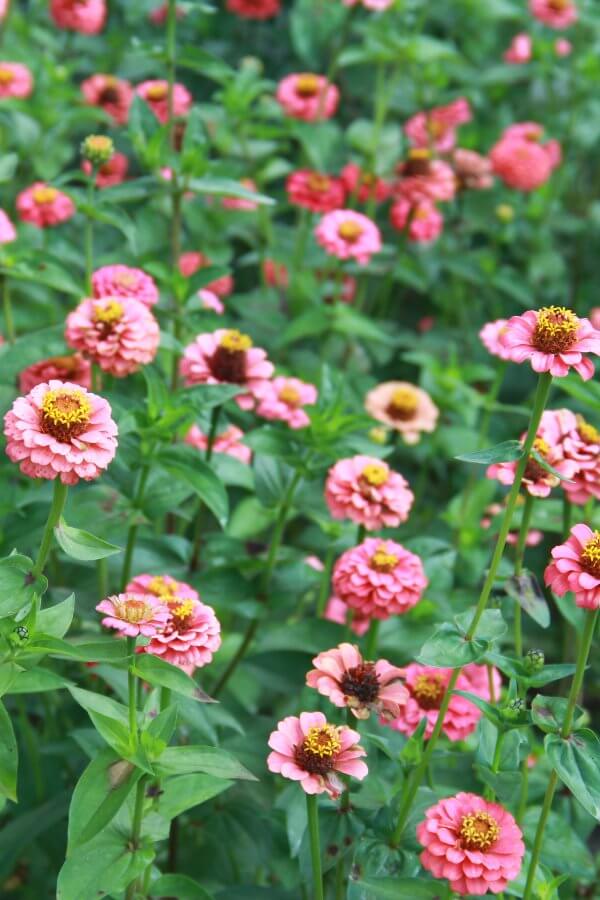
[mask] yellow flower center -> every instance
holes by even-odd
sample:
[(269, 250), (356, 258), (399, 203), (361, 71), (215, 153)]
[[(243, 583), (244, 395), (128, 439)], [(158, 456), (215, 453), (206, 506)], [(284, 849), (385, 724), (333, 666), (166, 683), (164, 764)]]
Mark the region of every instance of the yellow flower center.
[(414, 683), (409, 689), (422, 708), (427, 710), (439, 708), (446, 689), (445, 685), (441, 676), (429, 674), (422, 674), (417, 676)]
[(168, 94), (168, 88), (166, 84), (157, 84), (149, 87), (146, 92), (146, 96), (148, 100), (154, 101), (158, 101), (166, 99)]
[(413, 211), (413, 219), (422, 220), (429, 219), (430, 213), (427, 207), (423, 205), (417, 205)]
[(556, 11), (562, 11), (570, 6), (571, 0), (549, 0), (548, 4), (550, 8)]
[(600, 443), (600, 431), (590, 424), (585, 421), (582, 416), (577, 416), (577, 428), (580, 436), (585, 443), (596, 444)]
[(311, 173), (307, 181), (309, 189), (319, 192), (324, 192), (330, 188), (331, 180), (329, 176), (319, 173)]
[(596, 530), (593, 537), (586, 543), (581, 554), (580, 559), (581, 564), (585, 571), (597, 578), (600, 578), (600, 531)]
[(356, 242), (362, 234), (364, 229), (359, 223), (353, 220), (345, 220), (338, 227), (338, 234), (340, 238), (350, 243)]
[(426, 148), (411, 148), (409, 152), (409, 160), (429, 160), (431, 157), (431, 152)]
[(299, 392), (294, 388), (290, 386), (284, 386), (280, 391), (278, 396), (281, 401), (291, 407), (299, 407), (301, 404), (301, 398)]
[(9, 85), (14, 80), (15, 76), (14, 72), (10, 68), (0, 66), (0, 85)]
[(113, 605), (116, 617), (131, 624), (138, 624), (152, 618), (152, 607), (142, 599), (128, 595), (121, 599), (113, 599)]
[(408, 421), (414, 417), (418, 408), (419, 399), (417, 394), (411, 387), (400, 387), (395, 390), (391, 396), (386, 412), (393, 420)]
[(539, 310), (537, 314), (537, 321), (533, 335), (533, 345), (535, 349), (543, 353), (554, 354), (565, 352), (571, 349), (576, 340), (579, 326), (579, 319), (571, 310), (564, 307), (550, 306)]
[(338, 729), (332, 725), (327, 724), (323, 726), (315, 726), (311, 727), (303, 742), (305, 750), (319, 757), (331, 757), (340, 752), (341, 746)]
[(94, 320), (105, 325), (111, 325), (117, 322), (122, 318), (124, 310), (122, 304), (115, 300), (102, 301), (102, 305), (95, 304), (93, 314)]
[(147, 589), (157, 597), (166, 602), (173, 601), (177, 602), (177, 596), (176, 591), (178, 586), (176, 581), (169, 582), (162, 576), (155, 576), (149, 583)]
[(41, 205), (52, 203), (58, 197), (58, 190), (52, 187), (46, 186), (35, 188), (32, 194), (33, 199), (36, 204)]
[(50, 434), (58, 440), (63, 442), (67, 442), (83, 433), (87, 429), (92, 412), (92, 404), (83, 391), (61, 388), (47, 391), (43, 398), (40, 411), (41, 415), (40, 426), (42, 431)]
[(370, 563), (372, 568), (378, 571), (387, 572), (392, 570), (398, 564), (398, 557), (392, 553), (388, 552), (387, 548), (385, 544), (380, 544), (371, 558)]
[(246, 351), (252, 347), (252, 341), (250, 337), (242, 333), (238, 330), (233, 329), (225, 332), (220, 341), (220, 347), (231, 353), (238, 353)]
[(365, 466), (362, 471), (361, 476), (369, 485), (377, 487), (385, 484), (388, 479), (389, 473), (388, 467), (378, 463), (373, 463)]
[(461, 842), (463, 848), (473, 851), (484, 851), (490, 849), (496, 842), (500, 836), (501, 830), (496, 820), (488, 813), (484, 811), (478, 811), (474, 813), (463, 817), (459, 834)]
[(315, 96), (319, 89), (319, 77), (313, 74), (305, 74), (299, 76), (296, 81), (296, 93), (303, 97), (308, 97)]
[(174, 604), (170, 603), (169, 608), (173, 618), (175, 619), (178, 625), (185, 625), (191, 616), (193, 612), (195, 604), (193, 600), (189, 599)]

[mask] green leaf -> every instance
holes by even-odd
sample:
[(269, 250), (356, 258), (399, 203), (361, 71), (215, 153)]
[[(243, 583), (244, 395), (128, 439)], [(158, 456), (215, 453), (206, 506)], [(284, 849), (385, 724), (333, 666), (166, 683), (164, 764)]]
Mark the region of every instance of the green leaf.
[[(531, 706), (531, 713), (534, 724), (543, 731), (549, 733), (555, 733), (560, 732), (564, 721), (568, 703), (567, 698), (549, 696), (545, 696), (538, 694), (533, 700)], [(575, 709), (574, 721), (576, 725), (586, 713), (578, 706)]]
[(155, 655), (146, 653), (137, 655), (133, 668), (134, 673), (148, 683), (165, 687), (176, 692), (192, 698), (201, 702), (212, 702), (189, 675), (177, 667)]
[(123, 804), (132, 789), (142, 775), (141, 771), (128, 762), (122, 759), (109, 747), (100, 752), (96, 758), (92, 760), (82, 774), (74, 789), (69, 812), (68, 843), (68, 855), (76, 847), (90, 840), (111, 822)]
[(158, 897), (172, 897), (178, 900), (213, 900), (212, 895), (205, 890), (193, 880), (187, 876), (175, 874), (165, 874), (151, 884), (152, 895)]
[(229, 384), (210, 385), (202, 384), (180, 391), (179, 396), (196, 411), (200, 412), (214, 408), (216, 406), (220, 406), (239, 394), (242, 390), (239, 385)]
[(33, 563), (29, 558), (20, 554), (15, 553), (0, 560), (0, 617), (12, 616), (32, 601), (34, 593), (40, 596), (47, 590), (47, 580), (44, 576), (34, 577), (32, 573)]
[(14, 868), (16, 861), (45, 831), (58, 825), (62, 833), (62, 819), (66, 816), (68, 808), (68, 797), (65, 791), (53, 795), (51, 799), (41, 805), (37, 805), (30, 811), (22, 811), (20, 815), (5, 823), (2, 829), (2, 842), (0, 846), (0, 879), (4, 882)]
[(73, 643), (44, 634), (36, 634), (33, 639), (20, 651), (35, 655), (44, 654), (87, 662), (112, 662), (125, 660), (128, 655), (126, 642), (108, 638), (90, 642)]
[(6, 183), (12, 179), (16, 171), (18, 163), (18, 155), (14, 153), (9, 153), (0, 157), (0, 183)]
[(489, 448), (459, 455), (455, 457), (457, 460), (485, 465), (502, 462), (511, 462), (519, 460), (522, 455), (522, 446), (520, 442), (515, 440), (510, 440), (501, 443)]
[(75, 595), (71, 593), (64, 601), (42, 610), (38, 613), (36, 623), (36, 629), (39, 631), (57, 638), (61, 638), (65, 635), (69, 628), (73, 619), (75, 602)]
[(440, 889), (439, 882), (430, 881), (424, 878), (366, 878), (356, 881), (351, 877), (348, 887), (347, 900), (434, 900), (440, 896)]
[(229, 509), (227, 492), (210, 466), (198, 457), (198, 453), (193, 447), (171, 447), (162, 451), (156, 459), (163, 469), (171, 475), (187, 484), (200, 498), (213, 513), (223, 528), (226, 525)]
[(278, 506), (294, 477), (294, 469), (287, 465), (279, 459), (272, 456), (256, 455), (254, 463), (256, 494), (260, 502), (267, 508)]
[(127, 835), (110, 825), (90, 841), (76, 848), (67, 858), (58, 876), (57, 900), (89, 900), (94, 897), (101, 897), (107, 894), (114, 895), (121, 892), (144, 871), (154, 858), (152, 846), (144, 843), (133, 852)]
[(237, 779), (254, 781), (258, 780), (230, 754), (222, 749), (209, 746), (183, 746), (179, 747), (168, 747), (161, 756), (156, 765), (157, 772), (162, 775), (192, 774), (197, 772), (201, 772), (224, 779)]
[(198, 806), (223, 792), (233, 785), (233, 781), (217, 778), (213, 775), (195, 773), (175, 776), (164, 780), (161, 784), (162, 792), (159, 799), (158, 812), (169, 821), (189, 809)]
[[(507, 626), (499, 610), (489, 609), (484, 611), (479, 620), (476, 630), (476, 638), (492, 642), (503, 636), (507, 630)], [(471, 625), (474, 614), (474, 609), (470, 609), (454, 617), (454, 621), (461, 632), (466, 635)]]
[[(545, 825), (541, 856), (542, 863), (556, 872), (563, 873), (595, 884), (596, 874), (593, 857), (580, 836), (575, 821), (569, 821), (551, 810)], [(540, 818), (541, 808), (536, 806), (527, 810), (522, 826), (528, 845), (532, 845)], [(558, 893), (549, 891), (545, 894), (534, 889), (533, 897), (546, 900), (558, 898)], [(517, 887), (517, 883), (510, 886), (518, 889), (517, 897), (521, 893)]]
[(59, 545), (68, 556), (81, 561), (90, 561), (102, 559), (123, 552), (121, 548), (93, 535), (86, 531), (68, 526), (62, 517), (54, 530), (55, 537)]
[(492, 652), (486, 655), (486, 661), (498, 668), (507, 675), (524, 683), (529, 687), (536, 688), (542, 687), (546, 684), (565, 678), (573, 674), (576, 668), (575, 664), (555, 664), (545, 665), (540, 671), (529, 673), (523, 660)]
[(419, 663), (432, 666), (457, 668), (482, 659), (490, 647), (489, 641), (478, 639), (466, 641), (463, 633), (457, 628), (449, 623), (442, 623), (436, 629), (432, 635), (421, 648), (416, 658)]
[(19, 666), (12, 662), (2, 662), (0, 665), (0, 697), (7, 693), (10, 689), (12, 691), (13, 685), (20, 672)]
[(579, 802), (596, 820), (600, 820), (600, 741), (595, 733), (589, 729), (582, 729), (572, 733), (569, 738), (564, 739), (557, 734), (548, 734), (544, 742), (545, 749), (552, 764), (560, 778)]
[(550, 624), (550, 611), (544, 595), (535, 576), (527, 571), (517, 575), (512, 576), (503, 583), (506, 593), (519, 604), (524, 611), (542, 628), (548, 628)]
[(55, 672), (51, 670), (41, 667), (34, 667), (34, 668), (22, 671), (18, 675), (10, 690), (11, 694), (19, 694), (47, 692), (67, 688), (74, 685), (72, 682)]
[(15, 735), (9, 715), (4, 705), (0, 702), (0, 793), (17, 803), (17, 784), (18, 750)]
[(188, 188), (195, 193), (224, 196), (251, 200), (261, 205), (272, 205), (276, 202), (273, 198), (248, 189), (238, 182), (233, 179), (215, 176), (205, 176), (207, 177), (189, 179)]
[(486, 701), (478, 695), (466, 691), (454, 689), (451, 693), (463, 697), (483, 712), (484, 716), (498, 728), (503, 729), (507, 724), (501, 714), (499, 709)]

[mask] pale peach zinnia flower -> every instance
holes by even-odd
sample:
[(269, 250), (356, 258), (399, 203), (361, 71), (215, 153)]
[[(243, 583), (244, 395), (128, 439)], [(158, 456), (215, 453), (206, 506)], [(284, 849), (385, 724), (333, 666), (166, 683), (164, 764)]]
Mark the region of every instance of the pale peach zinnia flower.
[[(252, 457), (251, 448), (241, 442), (244, 435), (243, 431), (234, 425), (230, 425), (227, 429), (217, 434), (213, 444), (213, 453), (220, 453), (234, 457), (244, 464), (250, 464)], [(189, 430), (184, 440), (188, 444), (205, 453), (208, 447), (208, 436), (194, 424)]]
[[(136, 86), (135, 93), (147, 102), (150, 108), (161, 123), (166, 123), (169, 117), (168, 96), (168, 81), (158, 79), (145, 81)], [(185, 116), (189, 111), (193, 102), (191, 94), (184, 85), (177, 83), (173, 85), (173, 116), (178, 117)]]
[(376, 420), (400, 432), (405, 443), (414, 444), (419, 441), (422, 432), (433, 432), (436, 426), (439, 412), (427, 393), (414, 385), (406, 382), (393, 381), (380, 384), (368, 393), (365, 400), (366, 411)]
[(151, 637), (166, 624), (170, 616), (168, 608), (158, 600), (148, 596), (127, 592), (104, 599), (96, 606), (96, 610), (106, 614), (102, 621), (103, 626), (117, 630), (128, 637), (136, 637), (140, 635), (146, 637)]
[(285, 422), (292, 429), (306, 428), (310, 423), (309, 417), (304, 407), (314, 405), (317, 401), (318, 394), (315, 386), (293, 377), (277, 376), (271, 380), (263, 382), (256, 390), (257, 403), (256, 414), (266, 419)]

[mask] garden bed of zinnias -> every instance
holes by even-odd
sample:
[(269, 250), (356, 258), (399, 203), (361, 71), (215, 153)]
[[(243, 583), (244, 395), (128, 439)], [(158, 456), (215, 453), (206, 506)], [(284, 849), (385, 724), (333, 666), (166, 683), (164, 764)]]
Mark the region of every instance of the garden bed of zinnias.
[(600, 763), (597, 619), (600, 606), (600, 341), (598, 172), (600, 5), (588, 0), (166, 0), (0, 0), (0, 400), (4, 438), (0, 459), (0, 897), (28, 900), (449, 900), (460, 896), (563, 900), (597, 896)]

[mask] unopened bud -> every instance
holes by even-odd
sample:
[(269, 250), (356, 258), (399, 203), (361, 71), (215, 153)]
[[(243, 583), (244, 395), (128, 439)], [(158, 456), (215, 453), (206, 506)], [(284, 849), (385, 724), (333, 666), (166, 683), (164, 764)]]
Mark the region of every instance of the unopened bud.
[(81, 147), (82, 156), (94, 166), (99, 167), (107, 163), (112, 157), (114, 153), (114, 145), (112, 139), (106, 136), (100, 135), (89, 135), (83, 141)]
[(545, 661), (545, 656), (542, 650), (538, 649), (530, 649), (526, 654), (524, 662), (527, 672), (531, 674), (539, 671), (544, 667)]
[(383, 445), (387, 443), (388, 431), (383, 427), (373, 427), (369, 432), (369, 438), (375, 443)]
[(21, 625), (14, 628), (12, 632), (9, 636), (9, 641), (13, 646), (18, 647), (26, 643), (29, 639), (29, 629), (25, 626)]
[(515, 214), (514, 209), (511, 205), (507, 204), (499, 204), (496, 208), (496, 215), (499, 220), (504, 223), (508, 223), (514, 220)]
[(524, 700), (520, 698), (517, 698), (505, 706), (502, 710), (503, 717), (508, 721), (517, 721), (526, 710), (526, 704)]

